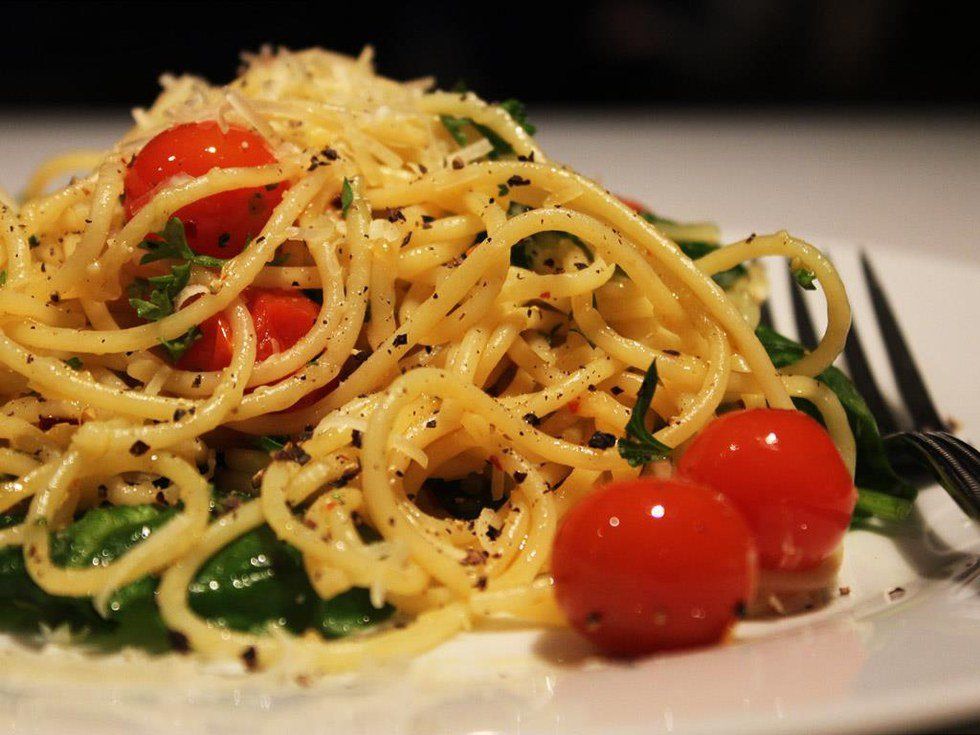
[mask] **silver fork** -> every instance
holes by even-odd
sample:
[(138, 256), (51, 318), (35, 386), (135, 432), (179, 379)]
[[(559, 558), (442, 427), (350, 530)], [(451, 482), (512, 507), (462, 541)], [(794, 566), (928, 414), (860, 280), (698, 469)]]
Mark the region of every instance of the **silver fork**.
[[(911, 430), (900, 430), (895, 414), (884, 397), (872, 372), (856, 326), (852, 325), (844, 350), (848, 374), (857, 389), (864, 398), (884, 437), (886, 449), (894, 461), (907, 463), (918, 460), (918, 467), (925, 466), (949, 493), (967, 515), (980, 521), (980, 452), (969, 444), (950, 433), (946, 424), (941, 418), (929, 393), (892, 308), (866, 254), (862, 252), (861, 259), (863, 273), (889, 361), (904, 406), (912, 422)], [(789, 276), (793, 312), (799, 338), (807, 349), (812, 349), (817, 341), (815, 328), (791, 270)], [(765, 309), (762, 320), (772, 326), (771, 313)]]

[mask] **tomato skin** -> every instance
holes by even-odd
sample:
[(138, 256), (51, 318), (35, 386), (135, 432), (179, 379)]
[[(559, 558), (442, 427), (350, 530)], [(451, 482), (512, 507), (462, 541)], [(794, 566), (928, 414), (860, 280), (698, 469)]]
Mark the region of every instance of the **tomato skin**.
[(253, 289), (249, 291), (248, 306), (253, 318), (257, 339), (257, 351), (256, 360), (260, 361), (291, 347), (313, 328), (319, 313), (319, 306), (303, 294), (295, 291), (266, 289)]
[[(254, 288), (246, 291), (245, 296), (246, 304), (252, 316), (257, 338), (256, 362), (260, 361), (290, 348), (312, 329), (319, 314), (319, 306), (303, 294), (287, 290)], [(202, 334), (181, 357), (176, 366), (184, 370), (209, 371), (221, 370), (230, 364), (232, 355), (232, 332), (230, 321), (222, 312), (205, 320), (199, 327)]]
[(706, 645), (721, 640), (755, 592), (757, 573), (755, 545), (748, 527), (733, 506), (716, 491), (686, 480), (644, 478), (605, 485), (571, 509), (561, 524), (554, 544), (552, 566), (557, 601), (574, 628), (608, 655), (635, 656), (668, 649)]
[[(131, 219), (152, 197), (158, 188), (176, 175), (201, 176), (215, 168), (252, 167), (274, 163), (276, 159), (260, 136), (243, 128), (232, 126), (223, 131), (215, 120), (176, 125), (158, 134), (141, 149), (128, 169), (124, 184), (126, 214)], [(189, 204), (173, 214), (183, 222), (188, 243), (195, 253), (224, 258), (233, 257), (241, 252), (250, 237), (258, 235), (274, 209), (281, 201), (286, 184), (278, 184), (268, 187), (253, 187), (218, 193)]]
[(198, 327), (201, 334), (184, 353), (177, 362), (177, 367), (183, 370), (194, 371), (213, 371), (222, 369), (230, 364), (232, 356), (232, 330), (230, 322), (224, 313), (219, 313), (203, 321)]
[(804, 413), (793, 410), (764, 408), (738, 411), (725, 414), (714, 420), (695, 438), (678, 463), (680, 475), (709, 486), (724, 494), (741, 512), (756, 535), (762, 568), (793, 571), (815, 567), (838, 547), (849, 525), (857, 497), (851, 477), (830, 437), (819, 423)]
[(620, 201), (633, 210), (638, 213), (642, 213), (648, 211), (647, 207), (639, 202), (633, 199), (624, 197), (619, 197)]

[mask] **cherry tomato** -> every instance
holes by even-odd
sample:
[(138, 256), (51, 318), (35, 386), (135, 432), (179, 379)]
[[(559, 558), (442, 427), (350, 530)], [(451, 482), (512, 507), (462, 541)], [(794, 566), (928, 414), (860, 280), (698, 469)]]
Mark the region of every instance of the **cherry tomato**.
[[(136, 156), (129, 168), (124, 181), (126, 215), (131, 218), (150, 200), (158, 188), (176, 175), (201, 176), (215, 168), (252, 167), (273, 163), (276, 159), (260, 136), (246, 129), (230, 126), (224, 132), (214, 120), (177, 125), (162, 132), (149, 141)], [(194, 202), (178, 210), (174, 215), (183, 221), (188, 244), (196, 253), (224, 258), (233, 257), (242, 251), (248, 240), (259, 233), (282, 198), (286, 184), (277, 184), (267, 187), (251, 187), (219, 193)]]
[(678, 474), (716, 489), (738, 507), (755, 534), (762, 568), (785, 570), (805, 569), (817, 565), (836, 549), (848, 527), (857, 497), (851, 477), (830, 437), (819, 423), (804, 413), (795, 410), (753, 409), (727, 413), (711, 422), (692, 442), (678, 464)]
[(572, 509), (565, 518), (555, 540), (552, 563), (557, 601), (575, 629), (606, 653), (624, 656), (642, 655), (659, 650), (710, 644), (721, 639), (753, 596), (758, 572), (752, 533), (732, 504), (716, 491), (686, 480), (642, 478), (602, 486)]
[(648, 208), (644, 205), (633, 199), (628, 198), (624, 197), (619, 197), (620, 201), (625, 204), (636, 212), (641, 213), (648, 211)]
[[(319, 306), (303, 294), (287, 290), (269, 289), (249, 289), (246, 293), (246, 303), (252, 316), (256, 332), (257, 348), (256, 360), (260, 361), (290, 348), (313, 327), (319, 312)], [(222, 312), (205, 320), (200, 326), (201, 335), (182, 356), (176, 365), (183, 370), (210, 371), (220, 370), (230, 365), (232, 353), (232, 332), (230, 321)]]
[(291, 347), (310, 331), (317, 319), (320, 307), (305, 295), (296, 291), (264, 289), (251, 289), (248, 295), (248, 307), (254, 322), (257, 338), (257, 361), (261, 361), (272, 355), (283, 351)]

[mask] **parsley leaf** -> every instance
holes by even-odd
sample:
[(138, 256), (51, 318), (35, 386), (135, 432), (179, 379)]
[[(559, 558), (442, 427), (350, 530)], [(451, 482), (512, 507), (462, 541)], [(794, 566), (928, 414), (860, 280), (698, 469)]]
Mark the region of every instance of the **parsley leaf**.
[(644, 377), (628, 422), (626, 426), (626, 436), (619, 438), (617, 443), (620, 456), (633, 467), (668, 458), (672, 449), (655, 438), (646, 426), (645, 417), (651, 403), (658, 381), (655, 359), (650, 365)]
[(530, 135), (534, 135), (537, 130), (536, 126), (530, 123), (527, 118), (526, 106), (518, 100), (511, 98), (500, 103), (499, 106), (507, 112), (512, 119)]
[(63, 362), (74, 370), (79, 371), (83, 366), (82, 360), (77, 356), (73, 356), (73, 357), (63, 360)]
[(816, 278), (814, 271), (801, 267), (793, 269), (793, 275), (796, 282), (799, 286), (805, 290), (815, 290), (816, 288), (814, 282)]
[[(170, 274), (152, 277), (148, 279), (135, 281), (131, 290), (130, 304), (136, 310), (138, 317), (151, 321), (157, 321), (171, 315), (174, 311), (174, 299), (186, 286), (189, 280), (191, 265), (188, 261), (179, 265), (172, 266)], [(147, 295), (146, 289), (152, 286)]]
[[(492, 129), (469, 118), (464, 118), (445, 115), (441, 115), (439, 120), (459, 146), (464, 146), (469, 142), (464, 130), (468, 125), (490, 142), (492, 149), (488, 156), (489, 160), (496, 160), (500, 157), (514, 153), (512, 146)], [(498, 105), (531, 136), (536, 132), (536, 127), (528, 121), (525, 106), (516, 99), (508, 99)]]
[(254, 437), (253, 441), (258, 448), (262, 450), (270, 453), (279, 451), (283, 449), (289, 440), (287, 436), (266, 435), (262, 436)]
[(148, 251), (140, 260), (141, 265), (165, 259), (183, 260), (197, 266), (219, 268), (225, 263), (224, 259), (203, 255), (196, 254), (187, 243), (185, 229), (181, 220), (176, 217), (171, 217), (162, 231), (154, 233), (154, 237), (145, 239), (139, 244), (140, 248)]
[(7, 271), (8, 270), (4, 269), (0, 272), (0, 287), (4, 286), (6, 284), (7, 280)]
[(173, 362), (177, 362), (191, 346), (202, 334), (198, 327), (194, 326), (182, 335), (174, 339), (170, 340), (160, 339), (161, 345), (165, 348)]
[(354, 196), (353, 190), (350, 181), (345, 177), (343, 181), (341, 196), (342, 216), (346, 219), (349, 208), (353, 202)]
[(472, 122), (467, 118), (462, 118), (446, 115), (440, 115), (440, 121), (458, 145), (462, 146), (466, 145), (468, 141), (463, 129)]

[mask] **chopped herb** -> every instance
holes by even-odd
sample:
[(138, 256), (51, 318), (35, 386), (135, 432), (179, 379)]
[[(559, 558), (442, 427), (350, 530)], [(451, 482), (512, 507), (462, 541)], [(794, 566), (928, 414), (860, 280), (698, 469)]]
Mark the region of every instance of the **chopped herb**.
[(63, 360), (63, 362), (74, 370), (79, 371), (83, 366), (82, 360), (77, 356), (73, 356), (73, 357)]
[(815, 290), (816, 287), (814, 282), (816, 278), (815, 273), (811, 270), (801, 267), (793, 269), (793, 275), (796, 282), (799, 286), (805, 290)]
[(464, 131), (465, 127), (472, 122), (467, 118), (460, 118), (447, 115), (440, 115), (440, 121), (458, 145), (465, 146), (468, 141)]
[(7, 271), (7, 269), (0, 270), (0, 287), (5, 285), (7, 281)]
[[(490, 142), (492, 149), (488, 156), (491, 161), (514, 153), (512, 146), (491, 128), (476, 122), (470, 118), (464, 118), (445, 115), (441, 115), (439, 120), (459, 146), (464, 146), (469, 142), (465, 130), (467, 126), (471, 127)], [(536, 132), (535, 126), (528, 122), (525, 107), (520, 101), (510, 99), (503, 102), (498, 105), (519, 125), (531, 136)]]
[(288, 441), (288, 437), (284, 436), (267, 435), (255, 437), (253, 441), (259, 449), (271, 453), (281, 451), (285, 446)]
[(39, 238), (35, 234), (31, 234), (28, 239), (29, 247), (32, 249), (37, 247), (41, 244)]
[(345, 177), (342, 185), (341, 198), (342, 216), (346, 219), (349, 208), (353, 202), (354, 196), (353, 190), (350, 181)]
[(181, 260), (197, 266), (220, 268), (226, 260), (195, 253), (187, 243), (185, 229), (181, 220), (176, 217), (171, 217), (162, 231), (155, 233), (153, 237), (144, 239), (138, 247), (148, 251), (140, 260), (141, 265), (165, 259)]
[(161, 345), (165, 348), (173, 362), (177, 362), (186, 352), (196, 340), (200, 338), (202, 334), (198, 327), (194, 326), (182, 335), (172, 340), (160, 339)]
[(536, 126), (530, 123), (527, 118), (526, 106), (518, 100), (511, 98), (500, 103), (499, 106), (507, 112), (514, 121), (530, 135), (534, 135), (537, 130)]
[(618, 449), (620, 454), (633, 468), (655, 461), (667, 459), (672, 449), (659, 441), (646, 427), (645, 418), (655, 392), (658, 381), (655, 359), (650, 365), (644, 377), (628, 422), (626, 426), (626, 435), (618, 440)]

